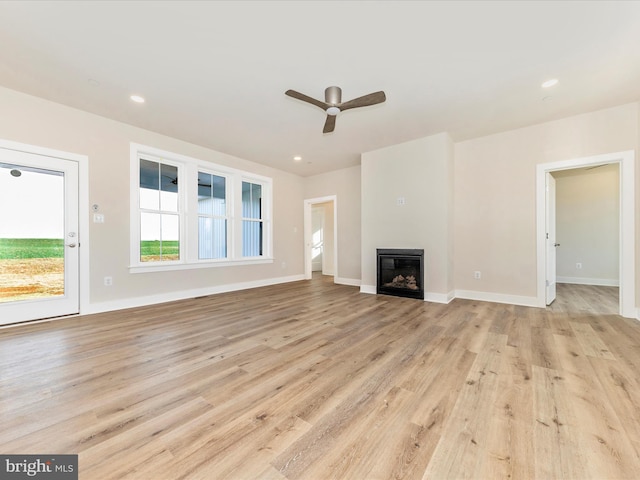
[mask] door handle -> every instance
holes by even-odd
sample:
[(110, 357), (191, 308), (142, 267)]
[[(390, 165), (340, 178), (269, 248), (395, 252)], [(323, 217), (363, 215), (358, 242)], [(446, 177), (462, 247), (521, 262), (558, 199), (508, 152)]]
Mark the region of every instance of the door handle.
[(65, 246), (72, 248), (74, 248), (78, 245), (75, 243), (70, 243), (72, 244), (68, 244)]
[(557, 247), (561, 245), (558, 243), (554, 243), (554, 247)]

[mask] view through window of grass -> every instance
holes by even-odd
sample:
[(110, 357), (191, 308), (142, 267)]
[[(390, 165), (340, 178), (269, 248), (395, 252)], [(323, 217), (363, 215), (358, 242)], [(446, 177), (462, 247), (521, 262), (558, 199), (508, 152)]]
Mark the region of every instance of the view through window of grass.
[(64, 294), (64, 239), (14, 238), (0, 238), (0, 302), (7, 302), (62, 295)]
[(157, 240), (151, 241), (144, 240), (140, 242), (140, 259), (142, 262), (175, 260), (179, 260), (179, 241), (161, 241)]

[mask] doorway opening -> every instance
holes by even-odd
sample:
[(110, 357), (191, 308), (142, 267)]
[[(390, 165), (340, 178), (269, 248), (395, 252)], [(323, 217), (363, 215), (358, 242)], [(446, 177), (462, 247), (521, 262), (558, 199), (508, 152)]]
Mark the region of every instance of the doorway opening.
[(328, 196), (310, 199), (304, 201), (305, 279), (311, 279), (314, 273), (329, 276), (336, 278), (337, 274), (337, 196)]
[(569, 313), (618, 314), (620, 276), (619, 271), (620, 219), (620, 186), (619, 163), (612, 163), (550, 172), (555, 182), (555, 233), (556, 243), (555, 252), (557, 288), (557, 298), (550, 306), (551, 310)]
[(555, 207), (550, 210), (550, 205), (553, 201), (549, 194), (549, 180), (551, 173), (580, 168), (589, 168), (602, 165), (617, 164), (619, 183), (619, 245), (618, 249), (619, 295), (618, 313), (624, 317), (635, 318), (635, 225), (634, 214), (635, 210), (634, 151), (629, 151), (568, 160), (538, 165), (537, 170), (537, 285), (537, 302), (540, 307), (544, 307), (552, 302), (555, 294), (556, 270), (556, 248), (560, 247), (554, 233), (549, 224), (550, 216), (555, 215)]

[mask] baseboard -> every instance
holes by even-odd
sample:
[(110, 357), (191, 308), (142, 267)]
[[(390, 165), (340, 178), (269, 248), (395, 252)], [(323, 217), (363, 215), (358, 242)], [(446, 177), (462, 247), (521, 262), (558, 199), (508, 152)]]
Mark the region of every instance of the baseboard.
[(583, 285), (606, 286), (613, 286), (618, 287), (620, 286), (619, 279), (605, 279), (595, 278), (573, 277), (562, 277), (558, 276), (556, 279), (556, 283), (576, 284)]
[(354, 286), (358, 287), (362, 284), (360, 279), (354, 279), (338, 277), (334, 277), (334, 283), (343, 285)]
[[(425, 295), (424, 301), (447, 304), (451, 302), (455, 297), (454, 293), (452, 290), (450, 293), (444, 294), (432, 292), (426, 292)], [(377, 287), (374, 285), (361, 285), (360, 290), (361, 293), (370, 294), (377, 294)]]
[(223, 293), (243, 290), (297, 281), (304, 280), (304, 275), (292, 275), (292, 276), (272, 278), (268, 279), (254, 281), (208, 287), (204, 288), (171, 292), (148, 296), (131, 298), (113, 301), (96, 303), (90, 304), (88, 308), (81, 312), (83, 314), (92, 314), (157, 304), (186, 299)]
[(455, 290), (455, 297), (462, 299), (483, 301), (531, 307), (540, 307), (538, 303), (537, 297), (520, 296), (487, 292), (472, 291), (464, 290)]
[(446, 294), (430, 292), (425, 292), (425, 296), (424, 301), (438, 303), (447, 304), (451, 302), (455, 297), (455, 291), (451, 291)]
[(371, 294), (376, 294), (377, 292), (377, 287), (374, 285), (360, 285), (360, 293)]

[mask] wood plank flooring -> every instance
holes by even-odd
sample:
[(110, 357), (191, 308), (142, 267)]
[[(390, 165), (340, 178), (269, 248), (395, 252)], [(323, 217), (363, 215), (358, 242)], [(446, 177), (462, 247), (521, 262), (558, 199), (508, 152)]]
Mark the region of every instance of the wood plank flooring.
[(0, 330), (0, 453), (79, 453), (80, 479), (289, 479), (638, 479), (640, 468), (640, 323), (611, 314), (566, 311), (562, 308), (539, 309), (463, 300), (444, 305), (393, 297), (360, 294), (358, 288), (333, 284), (324, 278), (147, 307)]
[(618, 314), (620, 310), (619, 303), (619, 287), (567, 284), (557, 284), (557, 298), (549, 307), (552, 311), (560, 313), (614, 314)]

